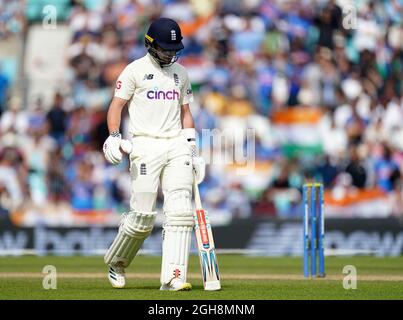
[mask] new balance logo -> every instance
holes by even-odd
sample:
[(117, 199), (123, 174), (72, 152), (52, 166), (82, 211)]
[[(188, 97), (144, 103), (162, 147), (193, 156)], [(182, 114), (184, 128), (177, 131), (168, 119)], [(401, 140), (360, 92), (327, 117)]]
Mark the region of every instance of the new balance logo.
[(174, 41), (176, 40), (176, 34), (175, 30), (171, 30), (171, 40)]
[(154, 75), (152, 74), (145, 74), (143, 80), (152, 80)]

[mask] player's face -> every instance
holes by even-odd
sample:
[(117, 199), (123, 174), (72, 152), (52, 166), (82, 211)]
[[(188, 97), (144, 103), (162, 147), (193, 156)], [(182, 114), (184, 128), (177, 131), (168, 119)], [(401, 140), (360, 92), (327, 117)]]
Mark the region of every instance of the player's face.
[(158, 57), (164, 65), (165, 64), (170, 64), (173, 62), (177, 55), (177, 51), (171, 50), (165, 50), (158, 46), (157, 47), (157, 53)]

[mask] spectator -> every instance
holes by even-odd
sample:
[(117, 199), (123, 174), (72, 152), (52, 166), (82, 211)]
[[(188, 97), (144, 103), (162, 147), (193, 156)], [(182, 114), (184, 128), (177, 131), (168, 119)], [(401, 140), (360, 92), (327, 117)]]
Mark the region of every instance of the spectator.
[(57, 141), (59, 145), (62, 145), (66, 130), (67, 115), (63, 108), (63, 98), (60, 93), (56, 93), (54, 99), (53, 104), (50, 111), (47, 113), (46, 117), (48, 121), (49, 125), (49, 132), (52, 137)]
[(345, 171), (347, 173), (349, 173), (352, 178), (352, 185), (358, 188), (363, 188), (366, 186), (366, 182), (367, 176), (366, 169), (364, 165), (361, 161), (358, 151), (356, 147), (352, 146), (350, 149), (350, 155), (349, 157), (350, 161), (347, 165)]
[(393, 190), (390, 194), (390, 199), (392, 210), (392, 215), (400, 219), (400, 221), (403, 221), (403, 189), (401, 180), (396, 179), (394, 184), (393, 186)]
[(1, 182), (3, 183), (0, 183), (0, 211), (2, 211), (3, 216), (6, 212), (7, 215), (13, 208), (13, 205), (11, 197), (9, 192), (7, 188), (5, 183)]
[(334, 115), (328, 114), (326, 119), (330, 123), (330, 127), (323, 130), (322, 134), (322, 138), (324, 151), (326, 155), (335, 159), (341, 160), (347, 149), (348, 141), (347, 133), (345, 128), (337, 127), (336, 124)]
[(390, 192), (393, 190), (396, 180), (400, 178), (400, 173), (398, 165), (393, 159), (391, 150), (388, 146), (384, 145), (383, 148), (383, 153), (380, 159), (375, 162), (375, 169), (377, 180), (377, 184), (380, 188), (386, 192)]
[(14, 209), (18, 208), (22, 204), (23, 200), (23, 190), (20, 184), (20, 180), (18, 177), (18, 172), (16, 167), (19, 161), (20, 155), (16, 149), (8, 147), (4, 149), (0, 155), (0, 184), (6, 187), (6, 191), (4, 191), (4, 195), (7, 199), (7, 209)]
[(13, 206), (13, 202), (10, 195), (8, 190), (5, 185), (1, 181), (0, 184), (0, 225), (6, 225), (11, 224), (10, 217), (10, 212), (14, 209)]
[(12, 1), (2, 1), (0, 4), (0, 41), (7, 39), (16, 35), (19, 36), (24, 29), (25, 22), (23, 9), (24, 7), (24, 0), (14, 0)]
[(347, 120), (346, 126), (348, 138), (350, 143), (356, 145), (362, 142), (363, 136), (362, 136), (368, 123), (368, 121), (360, 116), (357, 109), (357, 101), (359, 100), (354, 100), (353, 103), (352, 110), (352, 114)]
[(8, 77), (4, 74), (1, 63), (0, 64), (0, 117), (5, 109), (8, 96), (8, 89), (10, 85)]
[(237, 183), (232, 185), (228, 191), (226, 199), (228, 204), (228, 208), (231, 212), (233, 218), (248, 218), (252, 215), (251, 206), (249, 200), (243, 189), (241, 184)]
[(332, 49), (334, 44), (333, 41), (334, 32), (338, 26), (336, 21), (336, 24), (332, 15), (333, 11), (328, 7), (325, 7), (319, 14), (315, 19), (316, 24), (319, 31), (319, 36), (318, 43), (319, 45), (327, 48)]
[(317, 165), (317, 171), (320, 176), (325, 188), (329, 188), (333, 187), (336, 179), (340, 171), (339, 169), (335, 163), (338, 163), (333, 159), (338, 159), (336, 158), (332, 158), (329, 156), (325, 156), (323, 160)]
[(89, 210), (94, 208), (94, 193), (95, 187), (91, 181), (92, 171), (93, 168), (91, 164), (83, 162), (79, 162), (76, 167), (74, 180), (71, 183), (71, 202), (74, 209), (79, 210)]
[(272, 199), (272, 189), (269, 187), (264, 190), (262, 194), (258, 199), (258, 200), (253, 203), (253, 211), (254, 215), (259, 216), (275, 216), (276, 214), (276, 209), (274, 203)]
[(20, 135), (24, 135), (27, 131), (28, 127), (28, 115), (26, 111), (21, 110), (22, 106), (21, 105), (22, 103), (20, 97), (15, 96), (10, 99), (9, 104), (9, 109), (5, 111), (1, 117), (0, 122), (0, 132), (4, 134), (9, 131), (14, 132)]
[(24, 145), (24, 149), (25, 160), (29, 170), (28, 183), (30, 190), (31, 198), (35, 204), (40, 205), (46, 203), (48, 192), (46, 185), (46, 173), (52, 160), (51, 157), (51, 152), (55, 147), (55, 142), (51, 137), (47, 135), (44, 127), (38, 128), (31, 128), (31, 135), (27, 137)]
[(47, 187), (49, 198), (52, 202), (67, 201), (70, 196), (68, 187), (66, 179), (64, 173), (64, 166), (63, 168), (64, 161), (61, 147), (59, 146), (50, 152), (49, 156), (53, 160), (49, 162), (47, 170)]

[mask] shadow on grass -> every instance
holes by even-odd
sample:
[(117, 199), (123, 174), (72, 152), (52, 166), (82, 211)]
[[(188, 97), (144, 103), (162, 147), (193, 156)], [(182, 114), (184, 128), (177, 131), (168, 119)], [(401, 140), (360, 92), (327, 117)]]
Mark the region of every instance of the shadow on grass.
[[(123, 288), (118, 288), (108, 287), (108, 290), (111, 291), (118, 291), (137, 290), (150, 290), (164, 292), (168, 292), (170, 291), (160, 290), (160, 285), (128, 285), (130, 286), (126, 286)], [(204, 291), (204, 290), (203, 286), (197, 285), (192, 285), (192, 290), (189, 291)], [(180, 292), (187, 292), (185, 291), (177, 291)]]

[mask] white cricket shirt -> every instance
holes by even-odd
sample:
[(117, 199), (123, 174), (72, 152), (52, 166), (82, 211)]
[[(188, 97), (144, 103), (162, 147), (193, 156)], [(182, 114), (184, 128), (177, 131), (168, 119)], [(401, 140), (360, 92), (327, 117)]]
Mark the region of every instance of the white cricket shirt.
[(158, 137), (173, 137), (179, 135), (182, 128), (180, 115), (181, 111), (181, 106), (193, 101), (193, 95), (187, 73), (185, 69), (182, 65), (175, 63), (169, 67), (161, 68), (148, 52), (147, 55), (129, 64), (121, 73), (116, 83), (115, 96), (129, 101), (128, 109), (130, 118), (129, 133), (136, 136), (143, 135)]

